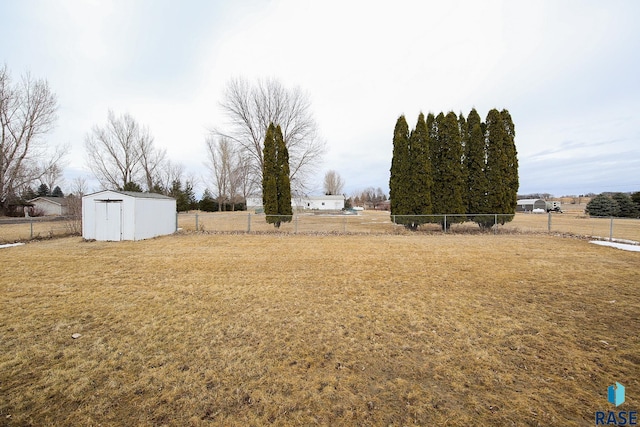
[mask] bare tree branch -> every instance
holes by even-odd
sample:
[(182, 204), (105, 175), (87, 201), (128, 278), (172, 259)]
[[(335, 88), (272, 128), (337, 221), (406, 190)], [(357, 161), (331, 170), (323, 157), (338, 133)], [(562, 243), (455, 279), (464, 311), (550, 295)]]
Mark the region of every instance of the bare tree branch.
[(0, 208), (5, 214), (8, 210), (11, 199), (16, 197), (17, 193), (40, 178), (45, 171), (39, 167), (39, 163), (43, 162), (57, 165), (66, 152), (64, 148), (59, 150), (53, 156), (49, 158), (48, 147), (43, 136), (52, 130), (56, 122), (57, 100), (55, 95), (51, 91), (46, 81), (33, 79), (27, 72), (18, 84), (12, 83), (10, 74), (5, 64), (0, 70)]
[(91, 132), (86, 136), (85, 145), (88, 165), (103, 187), (108, 188), (122, 188), (128, 183), (146, 184), (146, 191), (151, 191), (160, 178), (161, 169), (165, 163), (166, 151), (155, 148), (153, 137), (147, 128), (142, 126), (130, 115), (126, 113), (117, 117), (111, 109), (108, 113), (107, 125), (103, 127), (94, 126)]
[(341, 195), (344, 187), (344, 181), (340, 175), (334, 170), (330, 170), (326, 172), (324, 179), (324, 190), (326, 195)]
[(318, 138), (317, 125), (311, 113), (311, 106), (308, 95), (302, 92), (300, 88), (287, 89), (276, 79), (258, 80), (255, 85), (250, 85), (245, 78), (237, 78), (230, 81), (227, 85), (221, 107), (228, 120), (225, 130), (216, 129), (212, 130), (213, 135), (226, 138), (234, 143), (250, 160), (250, 173), (254, 183), (262, 182), (263, 158), (262, 160), (263, 143), (269, 123), (280, 125), (289, 154), (290, 177), (293, 193), (303, 193), (307, 186), (309, 177), (317, 170), (318, 164), (326, 149), (325, 143)]

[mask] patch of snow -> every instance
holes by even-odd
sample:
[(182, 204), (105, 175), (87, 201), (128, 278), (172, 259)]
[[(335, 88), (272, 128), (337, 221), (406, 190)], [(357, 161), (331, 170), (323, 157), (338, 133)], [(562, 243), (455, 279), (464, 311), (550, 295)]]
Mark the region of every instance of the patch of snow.
[(603, 241), (591, 241), (588, 243), (591, 243), (603, 246), (607, 246), (616, 248), (624, 250), (631, 251), (640, 252), (640, 246), (636, 245), (619, 243), (615, 242)]
[(15, 243), (11, 244), (8, 244), (0, 245), (0, 248), (4, 248), (17, 246), (24, 245), (24, 243)]

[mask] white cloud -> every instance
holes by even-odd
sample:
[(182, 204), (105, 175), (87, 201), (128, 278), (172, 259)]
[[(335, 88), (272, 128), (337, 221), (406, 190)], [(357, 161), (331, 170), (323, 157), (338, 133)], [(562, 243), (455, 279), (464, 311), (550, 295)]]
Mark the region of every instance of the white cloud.
[[(201, 166), (205, 129), (223, 124), (218, 104), (226, 81), (238, 75), (254, 78), (277, 77), (287, 86), (299, 86), (309, 93), (318, 123), (330, 149), (322, 168), (338, 170), (347, 180), (347, 191), (369, 186), (386, 188), (391, 157), (391, 138), (396, 119), (403, 113), (412, 127), (419, 112), (453, 111), (467, 113), (475, 106), (483, 117), (490, 108), (508, 108), (515, 120), (523, 190), (560, 193), (585, 181), (594, 187), (585, 191), (600, 191), (590, 177), (598, 155), (608, 156), (598, 175), (610, 185), (636, 184), (630, 169), (640, 154), (638, 144), (640, 120), (633, 115), (640, 105), (636, 82), (640, 61), (634, 53), (640, 48), (640, 33), (634, 20), (640, 13), (640, 5), (632, 1), (595, 2), (429, 1), (341, 1), (305, 2), (285, 0), (225, 3), (200, 1), (65, 1), (55, 2), (39, 1), (0, 5), (0, 10), (14, 18), (0, 29), (0, 53), (15, 74), (30, 69), (34, 75), (47, 78), (60, 99), (59, 126), (51, 136), (53, 142), (74, 144), (70, 167), (78, 170), (83, 164), (82, 140), (93, 124), (103, 125), (108, 109), (130, 113), (151, 129), (159, 146), (166, 147), (170, 156), (196, 172)], [(556, 173), (560, 163), (571, 175)]]

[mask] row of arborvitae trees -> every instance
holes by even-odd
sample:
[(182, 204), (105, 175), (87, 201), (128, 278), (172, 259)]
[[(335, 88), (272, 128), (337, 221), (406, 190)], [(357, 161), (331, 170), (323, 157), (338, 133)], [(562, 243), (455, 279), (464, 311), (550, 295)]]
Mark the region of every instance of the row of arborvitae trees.
[(398, 118), (394, 132), (390, 184), (391, 214), (396, 222), (414, 231), (424, 223), (440, 223), (444, 230), (453, 223), (471, 220), (479, 224), (481, 228), (490, 228), (496, 220), (502, 224), (513, 219), (517, 202), (517, 191), (519, 186), (517, 153), (515, 145), (515, 129), (511, 116), (507, 110), (492, 109), (483, 123), (475, 108), (466, 117), (451, 112), (435, 116), (431, 113), (426, 117), (421, 113), (414, 129), (410, 131), (404, 115)]

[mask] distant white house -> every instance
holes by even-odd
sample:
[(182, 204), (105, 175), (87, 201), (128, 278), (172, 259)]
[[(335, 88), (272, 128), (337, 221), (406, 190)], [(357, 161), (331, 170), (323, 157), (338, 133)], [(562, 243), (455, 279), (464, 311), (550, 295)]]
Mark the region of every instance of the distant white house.
[(32, 204), (33, 213), (41, 214), (45, 216), (60, 216), (68, 214), (68, 200), (63, 197), (55, 197), (41, 196), (33, 199), (29, 200), (29, 203)]
[[(342, 195), (325, 195), (321, 196), (308, 196), (292, 198), (291, 204), (294, 210), (307, 210), (330, 211), (338, 211), (344, 209), (345, 205), (345, 197)], [(251, 210), (263, 208), (262, 199), (261, 197), (247, 197), (246, 202), (247, 210)]]
[(92, 239), (103, 241), (140, 240), (174, 233), (176, 229), (176, 199), (158, 194), (123, 191), (106, 190), (84, 196), (82, 200), (82, 234), (85, 239)]

